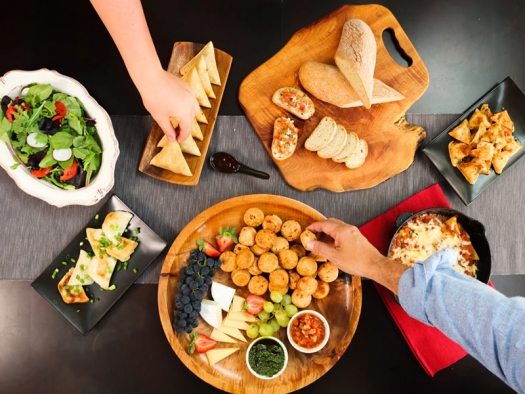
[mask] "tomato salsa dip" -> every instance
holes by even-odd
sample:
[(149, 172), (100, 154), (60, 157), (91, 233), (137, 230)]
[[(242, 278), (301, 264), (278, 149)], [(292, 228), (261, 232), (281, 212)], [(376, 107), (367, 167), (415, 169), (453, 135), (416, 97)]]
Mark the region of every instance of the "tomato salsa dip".
[(324, 322), (318, 317), (311, 313), (305, 313), (299, 315), (290, 322), (291, 325), (290, 330), (290, 336), (292, 341), (299, 346), (306, 349), (312, 349), (318, 347), (324, 341), (326, 334), (326, 328)]

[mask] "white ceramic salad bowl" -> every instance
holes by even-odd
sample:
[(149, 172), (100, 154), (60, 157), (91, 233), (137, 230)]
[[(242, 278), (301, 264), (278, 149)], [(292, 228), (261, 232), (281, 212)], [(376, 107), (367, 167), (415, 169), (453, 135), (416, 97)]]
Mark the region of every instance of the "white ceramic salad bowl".
[(63, 190), (52, 184), (43, 180), (35, 178), (27, 169), (22, 166), (12, 168), (17, 162), (6, 143), (0, 140), (0, 164), (7, 173), (24, 192), (30, 195), (43, 200), (52, 205), (59, 207), (70, 205), (93, 205), (102, 199), (112, 188), (114, 184), (114, 174), (116, 162), (120, 152), (118, 142), (115, 136), (111, 120), (107, 113), (78, 81), (51, 70), (44, 69), (33, 71), (22, 71), (18, 70), (10, 71), (0, 78), (0, 98), (6, 95), (14, 98), (21, 95), (21, 89), (31, 83), (50, 84), (56, 90), (78, 98), (82, 103), (90, 117), (95, 118), (98, 136), (101, 143), (102, 153), (101, 167), (95, 177), (88, 186), (73, 190)]

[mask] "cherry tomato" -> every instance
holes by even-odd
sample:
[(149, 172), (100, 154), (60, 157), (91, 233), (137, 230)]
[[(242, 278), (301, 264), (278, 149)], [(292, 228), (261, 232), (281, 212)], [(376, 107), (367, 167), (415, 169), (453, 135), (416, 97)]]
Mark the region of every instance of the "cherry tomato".
[(65, 106), (62, 102), (58, 101), (55, 102), (56, 116), (55, 115), (52, 119), (52, 121), (54, 121), (58, 119), (61, 119), (66, 116), (67, 112), (67, 110)]
[(72, 165), (68, 168), (64, 169), (64, 173), (63, 174), (60, 178), (60, 180), (65, 181), (72, 179), (76, 174), (77, 172), (78, 166), (76, 160), (73, 160), (73, 161)]
[(15, 108), (13, 104), (10, 104), (7, 110), (6, 111), (6, 116), (9, 122), (12, 123), (14, 119), (13, 120), (13, 116), (17, 113), (17, 109)]
[(41, 178), (45, 176), (52, 170), (52, 166), (44, 168), (42, 168), (36, 169), (38, 170), (33, 170), (31, 171), (32, 175), (38, 178)]
[(32, 109), (31, 108), (27, 103), (24, 102), (20, 104), (20, 107), (24, 110), (28, 112)]

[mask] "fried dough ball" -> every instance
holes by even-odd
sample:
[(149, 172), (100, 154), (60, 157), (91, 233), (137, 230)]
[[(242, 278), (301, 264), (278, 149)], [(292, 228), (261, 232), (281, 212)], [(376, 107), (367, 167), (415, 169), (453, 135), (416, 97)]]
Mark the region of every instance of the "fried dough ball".
[(330, 262), (327, 262), (320, 265), (318, 271), (318, 275), (320, 279), (328, 283), (335, 281), (337, 279), (339, 272), (338, 268)]
[(234, 284), (240, 287), (244, 287), (245, 286), (249, 283), (251, 276), (247, 269), (237, 268), (231, 272), (231, 278)]
[(276, 254), (284, 250), (289, 249), (289, 242), (283, 237), (278, 237), (280, 236), (276, 237), (275, 241), (272, 247), (271, 246), (271, 251)]
[(225, 251), (220, 255), (220, 259), (222, 263), (220, 267), (223, 271), (228, 272), (232, 272), (236, 267), (237, 269), (236, 256), (232, 251)]
[(315, 259), (317, 263), (318, 262), (327, 262), (327, 258), (323, 257), (319, 255), (317, 255), (313, 253), (309, 253), (309, 256)]
[(251, 266), (247, 268), (251, 275), (258, 275), (262, 274), (262, 271), (259, 269), (258, 264), (258, 260), (257, 256), (254, 260), (254, 261)]
[(244, 222), (245, 222), (247, 226), (255, 227), (260, 226), (264, 219), (264, 214), (262, 210), (258, 208), (250, 208), (245, 212), (244, 217)]
[(270, 214), (265, 217), (262, 223), (262, 227), (275, 233), (277, 233), (281, 230), (282, 222), (283, 224), (282, 219), (278, 216), (274, 214)]
[(297, 283), (301, 277), (295, 270), (291, 270), (293, 271), (289, 271), (289, 288), (293, 290), (295, 290), (297, 285)]
[(311, 277), (305, 276), (307, 277), (303, 277), (297, 281), (296, 288), (296, 290), (304, 294), (311, 295), (317, 290), (317, 280)]
[(283, 237), (289, 241), (291, 241), (295, 240), (299, 238), (302, 231), (301, 225), (296, 221), (294, 220), (289, 220), (285, 222), (284, 222), (281, 228), (281, 233)]
[(311, 296), (317, 299), (322, 299), (326, 297), (329, 294), (330, 290), (330, 285), (327, 283), (321, 280), (317, 280), (317, 287), (316, 291)]
[(276, 255), (272, 253), (268, 252), (266, 252), (259, 257), (258, 264), (259, 269), (263, 272), (269, 273), (277, 269), (279, 262), (278, 264), (278, 259)]
[(289, 282), (289, 276), (287, 272), (283, 269), (277, 269), (273, 271), (272, 271), (269, 276), (269, 282), (274, 286), (279, 288), (283, 288), (288, 286)]
[(235, 259), (237, 267), (244, 269), (245, 269), (251, 266), (255, 260), (255, 257), (253, 253), (248, 249), (243, 249), (237, 254)]
[(274, 285), (271, 283), (269, 283), (268, 289), (270, 292), (274, 291), (278, 291), (283, 295), (287, 294), (289, 287), (288, 286), (282, 287), (278, 287)]
[(317, 270), (318, 267), (316, 261), (312, 258), (308, 256), (305, 256), (300, 259), (296, 267), (296, 271), (302, 276), (308, 276), (315, 277)]
[(300, 240), (302, 245), (306, 250), (307, 248), (307, 244), (309, 241), (313, 241), (317, 240), (316, 235), (312, 232), (309, 230), (305, 230), (301, 233), (300, 238)]
[(270, 230), (266, 229), (261, 229), (263, 230), (258, 231), (255, 237), (255, 241), (258, 246), (264, 249), (269, 250), (273, 245), (277, 237), (275, 233)]
[(310, 304), (312, 296), (307, 294), (302, 293), (296, 289), (295, 289), (292, 294), (292, 302), (296, 307), (301, 308), (305, 308)]
[(248, 284), (248, 288), (251, 294), (261, 295), (265, 294), (268, 289), (268, 280), (264, 277), (260, 275), (255, 275), (257, 276), (252, 276)]
[(255, 228), (248, 226), (242, 228), (238, 237), (238, 242), (243, 245), (248, 246), (253, 246), (255, 242), (255, 236), (257, 232)]
[(306, 255), (306, 251), (304, 247), (303, 246), (298, 244), (295, 244), (290, 247), (290, 250), (292, 250), (296, 252), (299, 258), (301, 258), (305, 256)]
[(264, 253), (268, 252), (270, 250), (261, 247), (256, 244), (254, 244), (254, 245), (250, 247), (250, 249), (255, 256), (260, 256)]
[(281, 266), (285, 269), (294, 269), (297, 265), (299, 259), (296, 252), (290, 249), (288, 249), (281, 251), (278, 255), (278, 259)]
[(249, 249), (249, 247), (241, 244), (239, 243), (237, 243), (234, 248), (233, 251), (233, 253), (238, 254), (241, 250), (245, 249)]

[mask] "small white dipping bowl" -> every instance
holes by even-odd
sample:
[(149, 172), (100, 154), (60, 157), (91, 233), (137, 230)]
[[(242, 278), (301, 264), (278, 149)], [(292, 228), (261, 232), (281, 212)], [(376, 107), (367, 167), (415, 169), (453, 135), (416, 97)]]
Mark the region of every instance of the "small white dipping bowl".
[[(326, 319), (323, 315), (316, 311), (310, 310), (302, 310), (293, 316), (290, 321), (287, 328), (287, 333), (288, 339), (291, 345), (297, 350), (303, 353), (314, 353), (322, 349), (326, 344), (330, 336), (330, 327)], [(325, 336), (322, 342), (315, 347), (311, 348), (305, 348), (297, 344), (292, 338), (291, 333), (292, 325), (296, 319), (307, 314), (310, 314), (320, 319), (323, 323), (325, 327)]]
[[(276, 338), (271, 336), (269, 337), (259, 337), (252, 341), (247, 350), (246, 355), (246, 364), (249, 370), (252, 374), (258, 378), (266, 380), (270, 380), (276, 378), (282, 374), (286, 368), (288, 363), (288, 354), (287, 349), (283, 342)], [(284, 355), (284, 363), (283, 367), (279, 372), (274, 375), (270, 377), (261, 375), (254, 371), (250, 365), (249, 360), (249, 355), (254, 345), (261, 341), (265, 341), (266, 340), (273, 341), (283, 349)]]

